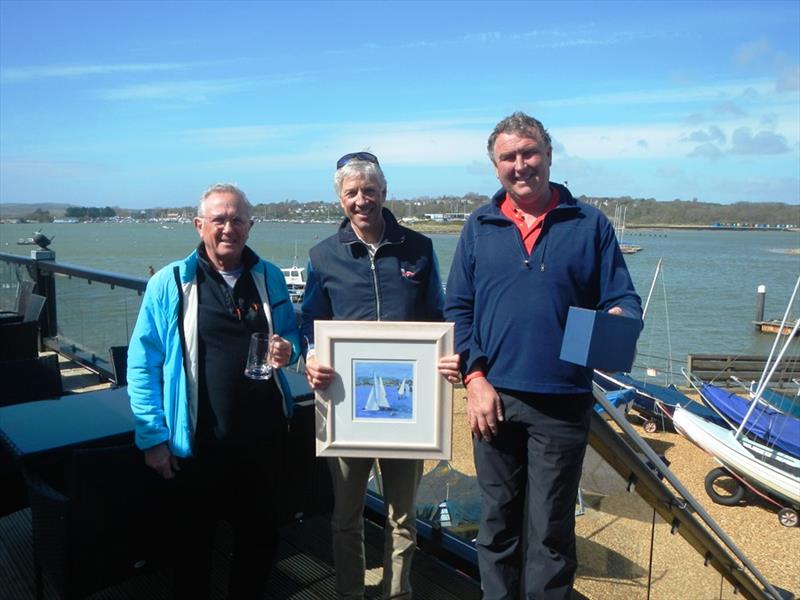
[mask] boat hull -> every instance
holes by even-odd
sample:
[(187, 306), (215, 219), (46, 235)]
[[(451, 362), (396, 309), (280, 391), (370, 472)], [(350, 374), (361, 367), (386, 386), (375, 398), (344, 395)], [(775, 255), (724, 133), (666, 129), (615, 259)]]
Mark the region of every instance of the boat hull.
[[(784, 414), (765, 404), (760, 404), (755, 409), (750, 417), (744, 430), (749, 436), (754, 436), (769, 446), (774, 446), (779, 450), (800, 459), (800, 419)], [(714, 410), (729, 423), (732, 428), (737, 429), (748, 412), (751, 402), (733, 393), (708, 383), (704, 383), (698, 388), (701, 396), (708, 406)]]
[[(695, 444), (713, 456), (724, 466), (755, 486), (791, 504), (795, 507), (800, 507), (800, 461), (776, 450), (748, 440), (737, 440), (733, 431), (718, 426), (678, 406), (673, 413), (673, 421), (677, 430)], [(778, 468), (777, 464), (784, 465)]]

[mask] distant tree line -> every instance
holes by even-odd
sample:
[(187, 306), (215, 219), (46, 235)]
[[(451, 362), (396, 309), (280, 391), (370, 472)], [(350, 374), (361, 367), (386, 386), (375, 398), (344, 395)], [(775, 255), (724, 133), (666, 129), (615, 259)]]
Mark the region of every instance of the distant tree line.
[(95, 207), (84, 207), (70, 206), (65, 211), (65, 218), (74, 218), (82, 220), (86, 220), (104, 218), (110, 218), (117, 215), (116, 211), (112, 208), (107, 206), (103, 208)]
[[(717, 204), (690, 200), (657, 201), (651, 198), (579, 196), (579, 200), (596, 206), (612, 219), (617, 208), (624, 210), (626, 225), (690, 225), (707, 226), (717, 224), (755, 224), (800, 226), (800, 206), (782, 203), (739, 202), (734, 204)], [(469, 193), (462, 196), (446, 195), (435, 197), (423, 196), (405, 199), (388, 198), (385, 205), (399, 218), (425, 219), (426, 215), (443, 214), (452, 216), (468, 214), (491, 199), (485, 195)], [(327, 221), (342, 219), (342, 212), (338, 202), (282, 200), (277, 202), (256, 203), (252, 216), (266, 220)], [(83, 207), (72, 206), (66, 209), (64, 217), (85, 220), (110, 218), (114, 217), (161, 218), (178, 215), (191, 218), (196, 212), (196, 206), (138, 209)], [(30, 221), (52, 222), (53, 218), (50, 212), (40, 207), (23, 218)]]
[(24, 220), (33, 222), (46, 223), (52, 222), (54, 218), (49, 211), (38, 208), (36, 210), (24, 216)]
[(604, 198), (580, 196), (580, 199), (599, 207), (612, 219), (616, 206), (626, 209), (626, 225), (686, 225), (745, 224), (787, 225), (800, 226), (800, 206), (774, 202), (766, 203), (740, 202), (728, 205), (700, 202), (696, 200), (688, 201), (679, 200), (667, 201), (657, 201), (653, 199), (637, 199), (628, 197)]

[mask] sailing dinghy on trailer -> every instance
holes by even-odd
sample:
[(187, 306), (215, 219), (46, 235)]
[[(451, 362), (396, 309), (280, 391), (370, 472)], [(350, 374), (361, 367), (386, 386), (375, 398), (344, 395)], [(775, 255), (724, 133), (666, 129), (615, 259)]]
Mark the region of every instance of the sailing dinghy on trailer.
[(733, 393), (709, 383), (703, 382), (689, 373), (684, 374), (707, 405), (723, 418), (731, 428), (738, 429), (749, 413), (750, 417), (744, 429), (747, 435), (761, 441), (768, 446), (773, 446), (796, 458), (800, 458), (800, 420), (790, 415), (784, 414), (765, 403), (760, 402), (753, 411), (749, 412), (750, 406), (755, 400), (747, 400)]
[[(775, 372), (800, 325), (800, 319), (796, 319), (791, 332), (772, 363), (778, 343), (777, 335), (754, 398), (751, 402), (736, 431), (724, 430), (679, 408), (674, 410), (673, 421), (677, 429), (694, 443), (708, 452), (724, 467), (711, 470), (705, 480), (706, 491), (712, 499), (720, 503), (732, 505), (737, 504), (745, 493), (740, 484), (726, 495), (721, 495), (714, 486), (716, 481), (730, 476), (779, 508), (778, 516), (781, 524), (791, 527), (797, 526), (800, 521), (800, 459), (776, 447), (745, 436), (745, 430), (750, 427), (756, 410), (764, 407), (761, 397)], [(781, 324), (781, 328), (785, 325), (791, 308), (800, 286), (800, 277), (798, 277)]]

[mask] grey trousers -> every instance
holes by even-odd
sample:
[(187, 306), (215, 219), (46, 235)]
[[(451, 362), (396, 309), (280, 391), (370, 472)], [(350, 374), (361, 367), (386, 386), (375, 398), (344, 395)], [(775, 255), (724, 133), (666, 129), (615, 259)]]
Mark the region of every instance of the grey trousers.
[[(348, 600), (361, 600), (364, 596), (364, 577), (365, 567), (364, 544), (364, 501), (369, 475), (375, 459), (338, 457), (329, 460), (335, 499), (332, 519), (333, 549), (336, 577), (337, 597)], [(383, 598), (411, 599), (410, 570), (416, 542), (416, 492), (422, 473), (423, 463), (419, 460), (395, 459), (377, 459), (382, 478), (386, 518), (383, 565)]]

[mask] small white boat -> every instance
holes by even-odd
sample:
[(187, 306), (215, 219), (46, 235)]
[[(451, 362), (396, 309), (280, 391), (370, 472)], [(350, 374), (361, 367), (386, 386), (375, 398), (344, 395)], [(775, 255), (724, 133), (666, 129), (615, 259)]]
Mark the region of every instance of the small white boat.
[(391, 410), (391, 406), (388, 401), (384, 384), (382, 378), (374, 374), (373, 379), (374, 379), (372, 387), (364, 409), (366, 411)]
[(281, 268), (285, 278), (287, 287), (289, 291), (290, 297), (293, 302), (302, 302), (306, 284), (304, 267), (299, 267), (294, 264), (291, 267)]
[(782, 452), (746, 438), (737, 439), (734, 431), (720, 427), (680, 407), (676, 407), (673, 414), (673, 421), (677, 430), (695, 444), (713, 456), (725, 467), (757, 487), (767, 491), (797, 507), (800, 507), (800, 460)]

